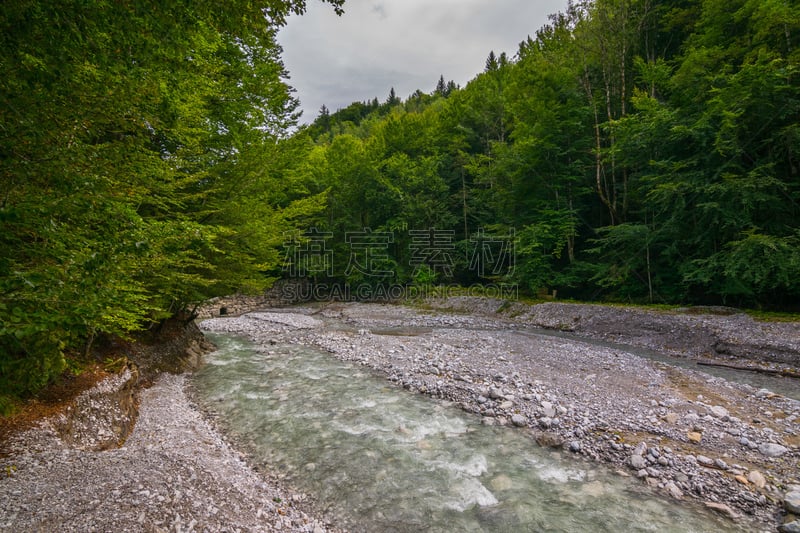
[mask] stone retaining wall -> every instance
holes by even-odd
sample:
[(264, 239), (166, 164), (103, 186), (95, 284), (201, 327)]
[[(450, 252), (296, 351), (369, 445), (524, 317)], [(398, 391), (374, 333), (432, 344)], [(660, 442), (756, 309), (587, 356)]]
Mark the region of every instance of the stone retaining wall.
[(309, 293), (308, 288), (308, 280), (279, 280), (267, 291), (260, 295), (236, 295), (214, 298), (210, 300), (196, 310), (198, 320), (227, 316), (238, 316), (245, 313), (265, 308), (286, 306), (306, 301), (306, 297)]

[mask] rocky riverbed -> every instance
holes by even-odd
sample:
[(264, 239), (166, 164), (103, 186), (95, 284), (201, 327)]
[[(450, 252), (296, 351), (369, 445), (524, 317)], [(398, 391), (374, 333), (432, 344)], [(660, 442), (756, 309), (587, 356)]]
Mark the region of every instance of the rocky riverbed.
[[(319, 346), (337, 357), (370, 367), (401, 387), (458, 403), (463, 409), (480, 415), (485, 423), (528, 431), (535, 442), (612, 466), (623, 476), (633, 476), (678, 501), (699, 503), (759, 530), (795, 529), (796, 492), (800, 485), (800, 402), (772, 393), (660, 362), (651, 361), (621, 350), (594, 345), (577, 339), (552, 338), (518, 327), (526, 318), (502, 316), (495, 313), (468, 313), (372, 304), (333, 304), (250, 313), (234, 319), (212, 319), (202, 326), (215, 331), (245, 334), (267, 349), (271, 343), (292, 343)], [(730, 320), (739, 339), (754, 339), (760, 326), (746, 332), (741, 316), (692, 316), (695, 320), (718, 325)], [(797, 338), (771, 340), (791, 346)], [(651, 336), (650, 348), (659, 348)]]
[(165, 374), (141, 394), (140, 414), (133, 433), (121, 447), (102, 451), (63, 440), (52, 420), (43, 421), (40, 426), (15, 437), (8, 445), (14, 453), (0, 461), (2, 468), (0, 483), (0, 530), (19, 532), (67, 532), (110, 531), (183, 532), (201, 531), (256, 532), (291, 531), (315, 533), (331, 530), (297, 507), (303, 496), (282, 487), (278, 478), (253, 471), (242, 456), (224, 440), (187, 398), (185, 391), (187, 376)]
[[(265, 352), (275, 343), (318, 346), (338, 358), (359, 363), (402, 388), (451, 401), (480, 416), (484, 424), (525, 432), (539, 445), (556, 448), (562, 454), (609, 465), (621, 476), (634, 477), (682, 505), (704, 505), (751, 530), (800, 531), (800, 476), (800, 402), (777, 394), (582, 340), (539, 335), (527, 326), (544, 326), (690, 357), (732, 354), (756, 359), (768, 351), (774, 364), (797, 365), (799, 324), (762, 324), (741, 315), (671, 315), (628, 309), (553, 304), (531, 307), (477, 298), (428, 303), (427, 308), (369, 304), (323, 304), (257, 311), (234, 318), (211, 319), (202, 324), (208, 330), (248, 335)], [(97, 391), (88, 391), (74, 403), (95, 414), (68, 425), (57, 416), (5, 442), (7, 455), (0, 460), (0, 531), (338, 531), (306, 505), (312, 498), (288, 489), (279, 472), (254, 470), (192, 401), (190, 376), (164, 374), (140, 393), (138, 419), (132, 433), (121, 446), (116, 442), (133, 415), (105, 406)], [(129, 388), (125, 373), (99, 385), (100, 392), (110, 386), (112, 397)]]

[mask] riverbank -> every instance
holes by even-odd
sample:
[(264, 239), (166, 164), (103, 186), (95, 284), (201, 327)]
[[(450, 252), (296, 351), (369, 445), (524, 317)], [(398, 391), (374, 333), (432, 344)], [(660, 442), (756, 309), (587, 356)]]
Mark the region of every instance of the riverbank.
[[(572, 323), (574, 332), (599, 338), (614, 330), (614, 340), (671, 352), (673, 342), (691, 348), (686, 331), (705, 331), (738, 346), (782, 346), (784, 359), (798, 340), (796, 324), (753, 324), (734, 315), (648, 316), (634, 310), (560, 304), (556, 307), (533, 309), (478, 299), (428, 303), (427, 308), (364, 304), (322, 304), (271, 310), (204, 322), (204, 328), (248, 335), (266, 350), (276, 342), (321, 347), (342, 360), (355, 361), (403, 388), (450, 401), (480, 416), (485, 425), (515, 426), (555, 452), (605, 464), (676, 500), (676, 505), (703, 504), (754, 530), (774, 531), (787, 517), (784, 500), (793, 487), (800, 488), (800, 403), (782, 396), (636, 356), (623, 350), (590, 344), (590, 339), (546, 337), (520, 329), (531, 324), (564, 330)], [(9, 454), (0, 461), (0, 495), (6, 503), (0, 511), (0, 530), (33, 531), (131, 530), (136, 531), (332, 531), (336, 530), (305, 506), (306, 497), (289, 489), (279, 476), (255, 471), (236, 447), (229, 444), (187, 394), (188, 376), (163, 374), (138, 396), (138, 421), (121, 448), (107, 440), (100, 446), (89, 431), (78, 432), (86, 438), (65, 440), (48, 420), (6, 442)], [(674, 352), (691, 358), (702, 352), (681, 348)], [(114, 417), (105, 419), (114, 439)], [(610, 324), (609, 328), (589, 328), (590, 324)]]
[(297, 507), (302, 496), (282, 486), (278, 477), (254, 471), (240, 454), (218, 433), (186, 395), (187, 375), (161, 374), (151, 387), (141, 391), (138, 419), (132, 433), (121, 447), (102, 451), (61, 438), (51, 419), (41, 421), (37, 427), (15, 436), (6, 444), (13, 454), (1, 460), (0, 499), (0, 530), (77, 532), (96, 531), (143, 531), (152, 532), (231, 531), (266, 532), (285, 531), (321, 533), (332, 530)]
[[(323, 348), (342, 360), (354, 361), (372, 369), (406, 389), (456, 402), (465, 410), (481, 415), (485, 424), (517, 426), (541, 444), (612, 466), (622, 475), (633, 476), (676, 500), (703, 504), (737, 521), (764, 530), (774, 530), (785, 520), (784, 497), (799, 484), (800, 402), (699, 372), (645, 359), (624, 351), (590, 344), (579, 339), (559, 339), (517, 330), (521, 319), (493, 314), (469, 313), (372, 304), (330, 304), (321, 306), (253, 313), (234, 319), (217, 319), (204, 322), (205, 329), (245, 334), (264, 347), (274, 343), (307, 344)], [(731, 319), (730, 331), (737, 331), (737, 317), (705, 316), (691, 318), (718, 325)], [(739, 335), (753, 337), (739, 324)], [(796, 339), (790, 338), (780, 341), (790, 345)]]
[(553, 302), (532, 305), (526, 303), (486, 298), (465, 297), (429, 298), (423, 302), (423, 308), (436, 309), (452, 313), (465, 313), (500, 319), (512, 323), (574, 333), (583, 336), (651, 349), (668, 354), (690, 357), (695, 359), (724, 362), (769, 370), (784, 370), (800, 372), (800, 322), (780, 322), (758, 321), (738, 309), (723, 307), (698, 307), (678, 308), (666, 311), (651, 308)]

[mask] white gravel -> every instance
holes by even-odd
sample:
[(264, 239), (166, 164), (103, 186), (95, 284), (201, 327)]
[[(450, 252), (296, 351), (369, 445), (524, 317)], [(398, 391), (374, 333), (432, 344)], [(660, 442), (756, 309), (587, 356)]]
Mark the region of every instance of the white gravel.
[[(636, 476), (677, 499), (696, 500), (730, 515), (749, 514), (760, 527), (774, 526), (786, 490), (800, 482), (800, 403), (710, 376), (649, 361), (619, 350), (594, 346), (575, 340), (549, 338), (513, 331), (510, 325), (542, 325), (693, 357), (707, 349), (740, 357), (770, 355), (775, 363), (795, 363), (800, 347), (800, 324), (757, 324), (745, 316), (719, 317), (654, 314), (593, 306), (554, 305), (503, 308), (498, 302), (474, 299), (442, 305), (460, 312), (425, 311), (401, 306), (342, 304), (275, 310), (204, 322), (205, 329), (246, 334), (262, 345), (279, 342), (317, 345), (338, 357), (367, 365), (407, 389), (451, 400), (493, 424), (526, 427), (543, 445), (555, 445)], [(187, 376), (161, 375), (151, 388), (142, 391), (139, 417), (132, 434), (121, 447), (99, 452), (109, 441), (97, 442), (88, 426), (74, 425), (80, 431), (64, 432), (63, 421), (50, 420), (10, 441), (12, 454), (0, 460), (0, 531), (154, 531), (294, 531), (320, 533), (337, 529), (307, 511), (305, 495), (294, 493), (282, 483), (279, 473), (255, 472), (187, 397)], [(117, 419), (95, 418), (107, 426)]]
[[(334, 303), (311, 309), (291, 308), (271, 311), (268, 321), (260, 312), (202, 323), (209, 330), (245, 334), (262, 346), (278, 343), (315, 345), (344, 360), (353, 361), (384, 374), (389, 380), (409, 390), (456, 402), (466, 410), (481, 415), (485, 424), (526, 427), (540, 444), (556, 447), (611, 466), (679, 500), (699, 502), (759, 528), (773, 528), (787, 486), (800, 481), (798, 434), (800, 418), (800, 402), (693, 370), (684, 369), (639, 357), (623, 350), (594, 345), (581, 339), (553, 338), (518, 330), (529, 323), (529, 317), (517, 316), (513, 321), (490, 311), (482, 316), (474, 304), (470, 313), (435, 311), (392, 305)], [(761, 332), (739, 316), (656, 316), (627, 309), (569, 306), (545, 306), (553, 311), (550, 320), (592, 323), (591, 333), (619, 331), (639, 344), (660, 348), (680, 343), (691, 348), (692, 342), (709, 342), (712, 326), (718, 331), (736, 331), (750, 347)], [(794, 323), (786, 337), (771, 338), (770, 345), (791, 347), (794, 342)], [(309, 324), (307, 317), (324, 320), (324, 327), (298, 328), (288, 324)]]
[(240, 455), (227, 444), (188, 400), (184, 391), (186, 376), (162, 375), (152, 387), (141, 392), (140, 416), (132, 434), (121, 448), (99, 452), (72, 448), (47, 429), (34, 429), (17, 439), (17, 446), (25, 442), (39, 442), (38, 450), (17, 450), (15, 454), (1, 461), (0, 498), (0, 530), (13, 532), (162, 531), (188, 532), (195, 531), (261, 532), (288, 531), (321, 533), (328, 531), (324, 525), (293, 506), (302, 497), (279, 487), (275, 481), (252, 470)]

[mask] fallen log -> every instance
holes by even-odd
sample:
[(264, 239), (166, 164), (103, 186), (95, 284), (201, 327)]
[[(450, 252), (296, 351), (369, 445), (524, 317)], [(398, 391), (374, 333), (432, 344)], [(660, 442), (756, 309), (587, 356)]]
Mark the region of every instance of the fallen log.
[(701, 366), (718, 367), (744, 371), (748, 371), (770, 375), (774, 375), (791, 378), (800, 379), (800, 372), (786, 369), (781, 370), (777, 369), (771, 369), (748, 366), (736, 365), (725, 363), (697, 361), (697, 365)]

